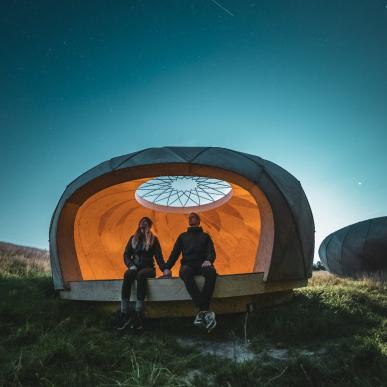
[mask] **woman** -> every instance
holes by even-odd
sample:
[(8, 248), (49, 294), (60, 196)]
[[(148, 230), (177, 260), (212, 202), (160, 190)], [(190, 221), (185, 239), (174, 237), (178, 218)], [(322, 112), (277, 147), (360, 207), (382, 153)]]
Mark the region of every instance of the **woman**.
[[(142, 322), (144, 303), (146, 292), (147, 278), (152, 278), (156, 276), (154, 258), (155, 257), (160, 270), (164, 271), (164, 260), (160, 244), (158, 238), (152, 233), (151, 228), (153, 223), (149, 217), (143, 217), (140, 221), (136, 232), (130, 238), (125, 249), (124, 256), (124, 261), (128, 269), (124, 275), (121, 294), (121, 311), (116, 328), (120, 330), (124, 329), (127, 325), (131, 324), (131, 328), (142, 329)], [(137, 299), (134, 310), (131, 306), (130, 302), (131, 290), (134, 280), (137, 280)]]

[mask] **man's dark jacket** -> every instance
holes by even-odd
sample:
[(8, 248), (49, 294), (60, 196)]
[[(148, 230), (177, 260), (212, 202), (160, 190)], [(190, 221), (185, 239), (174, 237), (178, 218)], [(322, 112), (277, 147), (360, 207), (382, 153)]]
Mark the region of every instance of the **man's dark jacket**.
[(216, 257), (213, 241), (208, 233), (205, 233), (201, 227), (189, 227), (186, 232), (180, 234), (176, 241), (169, 258), (165, 265), (165, 269), (171, 269), (179, 257), (180, 253), (182, 253), (181, 265), (197, 264), (202, 263), (207, 260), (213, 263)]

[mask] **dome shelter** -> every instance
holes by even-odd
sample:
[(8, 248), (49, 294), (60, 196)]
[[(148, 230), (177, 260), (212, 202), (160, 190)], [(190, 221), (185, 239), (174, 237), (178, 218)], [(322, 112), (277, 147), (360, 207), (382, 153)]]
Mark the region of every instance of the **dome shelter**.
[(353, 276), (357, 274), (387, 270), (387, 217), (380, 217), (359, 222), (345, 227), (327, 236), (320, 245), (319, 252), (320, 259), (329, 272), (342, 276)]
[[(52, 216), (50, 228), (50, 256), (54, 286), (63, 298), (99, 301), (118, 301), (124, 271), (123, 252), (130, 235), (134, 232), (141, 217), (148, 216), (154, 221), (153, 230), (160, 240), (166, 260), (177, 236), (187, 228), (189, 211), (200, 212), (202, 228), (212, 236), (217, 254), (215, 266), (219, 275), (214, 294), (214, 307), (223, 311), (240, 311), (258, 295), (288, 290), (305, 285), (311, 275), (314, 249), (314, 222), (309, 204), (299, 181), (278, 165), (253, 155), (216, 147), (164, 147), (146, 149), (106, 161), (84, 173), (67, 186)], [(148, 279), (149, 289), (147, 303), (160, 311), (167, 303), (175, 310), (169, 314), (189, 314), (194, 311), (177, 307), (190, 299), (178, 275), (179, 265), (175, 264), (172, 279)]]

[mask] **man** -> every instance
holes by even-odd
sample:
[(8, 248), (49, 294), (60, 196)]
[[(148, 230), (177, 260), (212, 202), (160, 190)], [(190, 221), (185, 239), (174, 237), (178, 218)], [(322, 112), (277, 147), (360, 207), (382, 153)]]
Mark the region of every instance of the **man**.
[[(213, 264), (216, 256), (213, 242), (209, 234), (205, 233), (200, 225), (200, 216), (196, 213), (189, 213), (189, 226), (186, 232), (180, 234), (176, 241), (173, 249), (168, 260), (165, 265), (164, 276), (171, 276), (170, 271), (178, 259), (180, 254), (182, 253), (181, 265), (179, 275), (184, 282), (187, 290), (191, 297), (195, 305), (199, 310), (194, 321), (194, 326), (204, 327), (210, 331), (216, 326), (215, 313), (208, 310), (210, 302), (214, 290), (217, 274)], [(194, 275), (204, 275), (205, 281), (203, 289), (200, 291), (194, 279)]]

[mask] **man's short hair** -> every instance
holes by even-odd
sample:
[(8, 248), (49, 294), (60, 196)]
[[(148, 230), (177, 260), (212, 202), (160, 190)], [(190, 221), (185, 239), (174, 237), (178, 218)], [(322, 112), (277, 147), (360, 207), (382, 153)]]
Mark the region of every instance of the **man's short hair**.
[(199, 215), (200, 214), (194, 213), (196, 212), (191, 212), (189, 215), (190, 218), (192, 215), (196, 217), (198, 220), (200, 224), (201, 219)]

